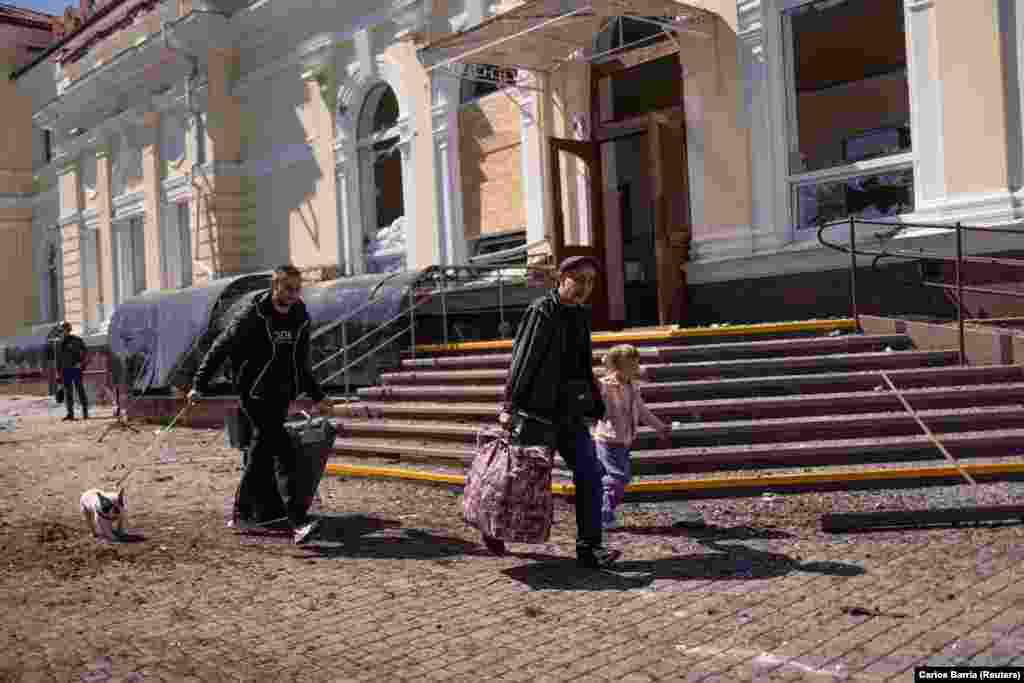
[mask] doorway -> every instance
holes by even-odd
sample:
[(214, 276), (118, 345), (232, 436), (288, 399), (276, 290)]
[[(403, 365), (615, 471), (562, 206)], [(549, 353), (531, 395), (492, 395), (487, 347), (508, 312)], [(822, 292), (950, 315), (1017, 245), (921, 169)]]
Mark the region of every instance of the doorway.
[(602, 163), (606, 184), (605, 213), (610, 237), (615, 233), (615, 240), (621, 247), (613, 250), (621, 261), (621, 278), (613, 277), (611, 281), (620, 280), (624, 292), (622, 318), (625, 326), (633, 327), (659, 324), (656, 263), (648, 136), (646, 132), (638, 132), (613, 139), (602, 143)]
[(615, 60), (594, 66), (592, 93), (595, 142), (599, 147), (603, 180), (600, 208), (607, 230), (607, 245), (609, 316), (620, 328), (683, 323), (686, 315), (686, 294), (684, 265), (688, 258), (691, 223), (682, 67), (672, 44), (662, 44), (655, 49), (623, 53)]

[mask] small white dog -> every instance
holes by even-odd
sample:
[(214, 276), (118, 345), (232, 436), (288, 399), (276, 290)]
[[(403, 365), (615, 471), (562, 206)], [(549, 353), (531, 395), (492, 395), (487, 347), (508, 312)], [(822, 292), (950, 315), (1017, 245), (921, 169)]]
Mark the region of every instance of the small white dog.
[(120, 540), (123, 536), (124, 512), (127, 506), (123, 488), (116, 495), (93, 488), (83, 493), (80, 500), (80, 505), (82, 513), (87, 525), (96, 537), (105, 538), (109, 540)]

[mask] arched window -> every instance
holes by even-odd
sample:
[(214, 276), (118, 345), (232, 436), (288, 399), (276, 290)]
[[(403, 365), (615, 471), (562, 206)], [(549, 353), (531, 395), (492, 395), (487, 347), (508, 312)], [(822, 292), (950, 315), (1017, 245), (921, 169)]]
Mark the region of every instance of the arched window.
[(401, 269), (405, 263), (405, 216), (402, 160), (399, 148), (400, 132), (397, 126), (399, 115), (399, 102), (392, 88), (386, 84), (380, 84), (370, 91), (365, 100), (358, 122), (358, 140), (361, 174), (361, 202), (364, 230), (363, 243), (367, 272), (385, 272)]

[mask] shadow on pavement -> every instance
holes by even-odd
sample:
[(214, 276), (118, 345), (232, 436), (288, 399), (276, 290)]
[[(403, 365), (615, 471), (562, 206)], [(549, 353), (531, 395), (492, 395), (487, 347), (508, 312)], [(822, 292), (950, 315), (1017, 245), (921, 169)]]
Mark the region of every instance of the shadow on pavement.
[(605, 532), (607, 534), (625, 533), (646, 536), (679, 537), (688, 537), (699, 541), (703, 539), (726, 540), (764, 540), (793, 538), (793, 534), (774, 528), (762, 528), (746, 526), (720, 527), (715, 525), (693, 526), (688, 526), (681, 524), (677, 524), (669, 526), (621, 526)]
[(816, 562), (802, 563), (784, 554), (759, 550), (740, 544), (724, 544), (715, 540), (699, 539), (700, 543), (713, 552), (690, 554), (663, 558), (651, 561), (620, 561), (609, 570), (595, 571), (578, 567), (573, 558), (557, 560), (553, 559), (503, 570), (506, 575), (535, 589), (584, 590), (627, 590), (645, 587), (657, 580), (754, 580), (780, 577), (796, 571), (851, 577), (864, 574), (865, 570), (860, 566), (839, 562)]
[(363, 515), (322, 515), (320, 528), (311, 543), (302, 547), (303, 557), (344, 557), (433, 560), (460, 555), (480, 554), (480, 546), (456, 537), (436, 535), (422, 530), (402, 527), (402, 522)]

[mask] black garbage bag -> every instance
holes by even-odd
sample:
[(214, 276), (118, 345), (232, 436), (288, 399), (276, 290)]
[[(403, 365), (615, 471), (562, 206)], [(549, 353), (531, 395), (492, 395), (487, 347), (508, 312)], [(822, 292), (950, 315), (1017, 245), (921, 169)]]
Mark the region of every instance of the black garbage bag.
[(294, 444), (296, 455), (296, 465), (294, 474), (296, 497), (307, 511), (314, 501), (329, 458), (333, 451), (337, 430), (329, 419), (323, 418), (314, 419), (306, 413), (304, 421), (286, 422), (285, 427)]

